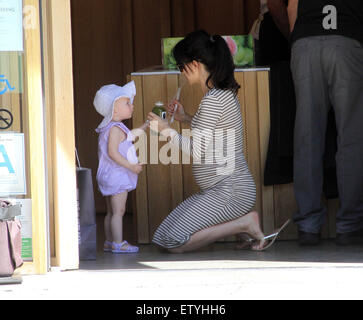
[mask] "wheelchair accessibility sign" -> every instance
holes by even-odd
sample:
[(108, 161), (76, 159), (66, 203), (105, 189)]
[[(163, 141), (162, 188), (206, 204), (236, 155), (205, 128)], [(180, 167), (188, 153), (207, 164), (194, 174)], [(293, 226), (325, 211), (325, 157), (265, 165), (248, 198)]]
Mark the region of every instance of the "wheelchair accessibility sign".
[(15, 89), (15, 87), (12, 87), (9, 81), (4, 75), (0, 75), (0, 95), (2, 95), (8, 92), (14, 91)]
[(0, 196), (21, 195), (26, 195), (25, 159), (24, 134), (20, 133), (1, 133), (0, 136)]

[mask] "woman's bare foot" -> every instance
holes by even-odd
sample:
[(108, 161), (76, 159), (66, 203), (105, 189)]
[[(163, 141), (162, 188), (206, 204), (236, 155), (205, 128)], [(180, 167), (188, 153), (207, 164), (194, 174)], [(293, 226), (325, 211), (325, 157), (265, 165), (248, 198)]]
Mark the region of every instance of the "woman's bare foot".
[[(264, 240), (264, 235), (261, 229), (260, 224), (259, 216), (258, 212), (254, 211), (252, 211), (241, 218), (242, 221), (243, 219), (243, 232), (236, 236), (242, 240), (248, 238), (248, 236), (256, 240), (255, 243), (250, 247), (254, 250), (260, 250), (264, 247), (266, 240)], [(238, 246), (238, 249), (242, 249), (246, 247), (246, 245), (242, 243), (242, 244)]]
[(240, 233), (236, 235), (236, 239), (238, 244), (235, 246), (235, 250), (237, 250), (250, 249), (251, 247), (252, 241), (254, 241), (254, 239), (246, 233)]

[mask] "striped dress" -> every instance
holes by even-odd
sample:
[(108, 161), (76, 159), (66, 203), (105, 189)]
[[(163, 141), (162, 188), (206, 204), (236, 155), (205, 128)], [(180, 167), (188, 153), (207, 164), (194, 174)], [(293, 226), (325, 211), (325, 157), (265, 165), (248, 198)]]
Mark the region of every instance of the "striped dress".
[(184, 201), (169, 214), (155, 232), (152, 242), (165, 248), (176, 248), (186, 243), (194, 233), (207, 228), (236, 219), (249, 212), (254, 205), (256, 196), (256, 190), (254, 181), (249, 171), (243, 152), (243, 125), (239, 101), (230, 90), (211, 89), (203, 98), (199, 107), (191, 122), (192, 138), (182, 136), (178, 134), (173, 136), (170, 142), (192, 156), (193, 160), (192, 168), (194, 179), (201, 190)]

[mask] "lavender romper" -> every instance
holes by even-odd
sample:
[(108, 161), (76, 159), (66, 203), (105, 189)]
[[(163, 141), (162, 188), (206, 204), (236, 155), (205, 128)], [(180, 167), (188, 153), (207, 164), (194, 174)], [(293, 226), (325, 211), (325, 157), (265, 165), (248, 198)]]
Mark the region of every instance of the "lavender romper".
[[(108, 154), (108, 141), (110, 129), (114, 126), (116, 126), (123, 130), (128, 137), (131, 135), (130, 131), (122, 122), (110, 122), (107, 126), (100, 129), (96, 129), (96, 132), (99, 133), (98, 144), (98, 149), (99, 165), (96, 178), (98, 183), (99, 189), (103, 196), (110, 196), (122, 193), (126, 191), (131, 191), (136, 188), (138, 175), (119, 165), (110, 158)], [(139, 163), (134, 145), (130, 139), (127, 139), (121, 142), (118, 149), (119, 153), (131, 163)]]

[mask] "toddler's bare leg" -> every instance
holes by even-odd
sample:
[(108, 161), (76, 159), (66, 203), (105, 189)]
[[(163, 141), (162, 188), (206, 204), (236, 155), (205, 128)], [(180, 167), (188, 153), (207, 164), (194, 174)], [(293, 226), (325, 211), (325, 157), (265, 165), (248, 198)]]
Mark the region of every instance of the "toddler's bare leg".
[(111, 225), (112, 211), (111, 200), (109, 196), (107, 196), (106, 199), (106, 203), (107, 213), (104, 220), (104, 224), (105, 240), (112, 242), (113, 240), (112, 236)]
[(111, 220), (111, 230), (112, 234), (113, 242), (120, 243), (123, 241), (123, 217), (125, 213), (126, 207), (126, 202), (128, 194), (128, 192), (123, 192), (125, 193), (118, 194), (114, 196), (111, 196), (112, 217)]

